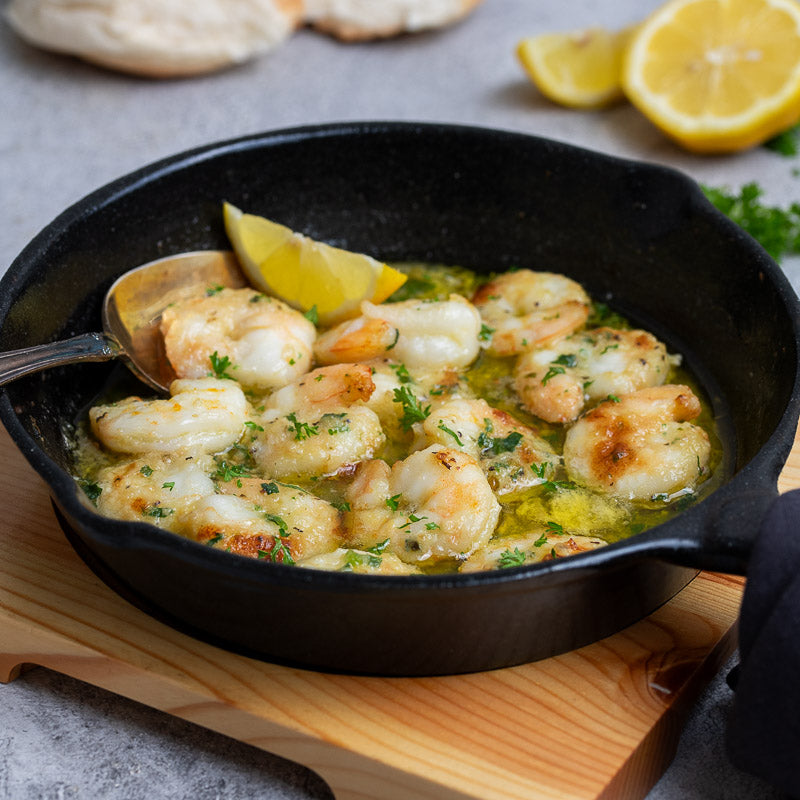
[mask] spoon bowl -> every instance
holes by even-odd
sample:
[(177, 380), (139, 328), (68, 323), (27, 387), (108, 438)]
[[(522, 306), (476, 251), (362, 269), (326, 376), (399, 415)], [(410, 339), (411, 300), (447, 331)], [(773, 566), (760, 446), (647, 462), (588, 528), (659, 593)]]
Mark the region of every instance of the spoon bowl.
[(102, 310), (103, 333), (88, 333), (68, 339), (0, 354), (0, 386), (30, 373), (58, 366), (89, 361), (105, 361), (120, 357), (141, 380), (159, 392), (168, 393), (170, 383), (177, 377), (167, 359), (159, 329), (161, 315), (168, 306), (216, 287), (239, 288), (246, 286), (247, 282), (232, 251), (209, 250), (185, 253), (161, 258), (128, 271), (115, 281), (105, 295)]

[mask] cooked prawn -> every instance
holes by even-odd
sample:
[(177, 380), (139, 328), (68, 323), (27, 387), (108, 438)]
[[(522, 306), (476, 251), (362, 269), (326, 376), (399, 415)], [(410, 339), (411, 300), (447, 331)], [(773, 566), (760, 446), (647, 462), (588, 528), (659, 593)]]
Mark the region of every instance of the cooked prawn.
[(360, 550), (385, 545), (404, 562), (418, 564), (465, 558), (488, 541), (498, 522), (500, 506), (485, 476), (474, 458), (466, 453), (439, 445), (433, 445), (391, 465), (378, 459), (361, 464), (345, 494), (351, 510), (344, 513), (347, 543)]
[(607, 544), (602, 538), (589, 536), (552, 533), (543, 528), (534, 532), (520, 535), (497, 537), (466, 560), (459, 570), (463, 572), (475, 572), (501, 568), (502, 569), (542, 562), (596, 549)]
[(370, 367), (365, 364), (339, 364), (317, 369), (273, 394), (267, 401), (260, 422), (261, 431), (257, 432), (251, 447), (254, 458), (268, 475), (278, 478), (302, 475), (311, 476), (331, 475), (354, 466), (364, 459), (372, 458), (386, 440), (378, 416), (364, 405), (375, 389)]
[(370, 550), (364, 550), (341, 548), (331, 552), (313, 556), (298, 562), (297, 566), (330, 571), (342, 571), (366, 574), (399, 575), (420, 574), (420, 570), (416, 567), (401, 560), (393, 553), (385, 551), (378, 545)]
[(198, 378), (215, 373), (233, 378), (246, 387), (261, 390), (269, 390), (285, 385), (310, 369), (316, 330), (313, 324), (300, 313), (281, 301), (250, 289), (231, 289), (223, 288), (208, 295), (183, 301), (168, 308), (163, 313), (161, 327), (168, 360), (179, 377)]
[(95, 482), (101, 491), (95, 502), (100, 513), (116, 518), (131, 521), (144, 521), (173, 531), (182, 525), (183, 518), (197, 500), (214, 492), (214, 483), (208, 475), (211, 459), (207, 456), (200, 457), (160, 455), (152, 453), (145, 458), (139, 458), (103, 468), (97, 475)]
[(521, 353), (528, 349), (571, 334), (585, 323), (589, 313), (590, 299), (580, 284), (562, 275), (548, 272), (536, 272), (525, 269), (499, 275), (478, 289), (472, 299), (484, 323), (484, 338), (488, 352), (498, 356), (509, 356)]
[(105, 447), (115, 452), (132, 453), (189, 451), (211, 453), (223, 450), (233, 444), (240, 436), (247, 416), (248, 405), (240, 386), (234, 381), (203, 378), (195, 380), (185, 379), (173, 381), (170, 387), (171, 398), (144, 399), (137, 397), (130, 397), (116, 403), (96, 406), (89, 411), (89, 418), (92, 432)]
[(627, 394), (642, 388), (664, 384), (669, 375), (670, 368), (680, 362), (680, 357), (668, 355), (665, 345), (650, 333), (640, 330), (619, 330), (604, 327), (573, 334), (552, 344), (530, 350), (520, 356), (515, 371), (515, 388), (524, 408), (546, 421), (560, 423), (572, 421), (578, 417), (586, 402)]
[(501, 495), (540, 484), (553, 477), (561, 460), (551, 446), (533, 429), (517, 420), (510, 413), (491, 407), (484, 399), (455, 399), (437, 405), (422, 424), (422, 432), (428, 444), (437, 443), (469, 453), (477, 459), (495, 493)]
[(564, 448), (564, 462), (570, 478), (580, 484), (617, 497), (642, 500), (665, 499), (694, 491), (699, 482), (709, 474), (710, 444), (707, 433), (701, 428), (688, 422), (698, 416), (701, 410), (700, 403), (689, 387), (681, 385), (666, 385), (638, 390), (615, 401), (611, 400), (602, 403), (578, 420), (567, 433)]
[(473, 305), (459, 295), (451, 294), (448, 300), (440, 301), (411, 300), (377, 305), (365, 300), (361, 306), (362, 316), (334, 327), (319, 337), (314, 348), (317, 360), (324, 364), (352, 361), (362, 362), (382, 357), (390, 357), (402, 363), (411, 371), (434, 371), (450, 368), (459, 369), (472, 363), (479, 353), (480, 315)]
[(335, 550), (341, 543), (341, 520), (339, 512), (330, 503), (297, 487), (253, 477), (218, 482), (219, 494), (207, 495), (196, 502), (184, 522), (182, 532), (202, 543), (248, 556), (289, 563)]

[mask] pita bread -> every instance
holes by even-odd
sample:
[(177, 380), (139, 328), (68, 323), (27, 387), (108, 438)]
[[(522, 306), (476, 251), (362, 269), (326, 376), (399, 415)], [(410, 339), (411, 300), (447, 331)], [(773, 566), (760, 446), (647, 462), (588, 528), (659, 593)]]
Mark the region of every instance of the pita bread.
[(305, 0), (305, 21), (316, 28), (346, 41), (355, 41), (387, 37), (406, 32), (414, 32), (451, 24), (468, 14), (482, 0)]
[(54, 51), (71, 54), (103, 66), (150, 77), (176, 77), (206, 72), (238, 63), (271, 50), (287, 38), (302, 21), (304, 0), (11, 0), (6, 15), (14, 30), (29, 43)]

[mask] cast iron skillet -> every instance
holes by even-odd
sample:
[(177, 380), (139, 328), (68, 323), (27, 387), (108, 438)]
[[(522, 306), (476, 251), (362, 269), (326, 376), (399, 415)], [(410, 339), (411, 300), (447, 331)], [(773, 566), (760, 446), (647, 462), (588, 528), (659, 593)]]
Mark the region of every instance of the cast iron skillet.
[(649, 613), (680, 590), (700, 568), (742, 573), (765, 506), (776, 496), (776, 480), (792, 444), (800, 403), (798, 383), (798, 301), (780, 270), (758, 245), (709, 205), (693, 182), (669, 169), (619, 160), (547, 140), (499, 131), (439, 125), (368, 123), (323, 126), (275, 132), (204, 147), (157, 163), (106, 186), (71, 207), (39, 234), (15, 261), (0, 285), (0, 349), (9, 350), (98, 329), (102, 296), (114, 278), (133, 266), (176, 252), (228, 247), (220, 216), (223, 199), (324, 240), (391, 261), (414, 260), (459, 264), (481, 271), (526, 267), (564, 272), (584, 284), (588, 291), (682, 351), (712, 399), (724, 437), (729, 481), (709, 497), (659, 527), (602, 549), (560, 561), (473, 575), (388, 577), (317, 572), (232, 556), (146, 525), (102, 519), (82, 500), (71, 474), (65, 431), (121, 366), (74, 365), (19, 380), (2, 393), (0, 416), (19, 447), (50, 487), (59, 519), (75, 549), (99, 576), (129, 601), (169, 624), (216, 644), (265, 659), (323, 670), (406, 676), (485, 670), (547, 657), (609, 635)]

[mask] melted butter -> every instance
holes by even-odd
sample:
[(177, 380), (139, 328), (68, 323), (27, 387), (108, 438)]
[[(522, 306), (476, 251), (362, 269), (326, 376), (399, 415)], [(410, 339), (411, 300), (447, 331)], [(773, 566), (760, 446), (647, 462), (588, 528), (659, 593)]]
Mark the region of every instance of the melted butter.
[[(566, 534), (599, 537), (609, 542), (620, 540), (663, 522), (710, 493), (724, 481), (723, 450), (711, 405), (698, 380), (684, 367), (673, 367), (666, 382), (687, 384), (701, 401), (702, 413), (692, 422), (707, 431), (711, 444), (710, 474), (695, 491), (669, 501), (637, 502), (617, 499), (568, 484), (566, 473), (556, 475), (552, 482), (500, 497), (501, 515), (493, 540), (537, 531), (548, 525), (560, 526)], [(442, 387), (440, 396), (428, 400), (445, 400), (450, 390), (460, 388), (502, 410), (534, 429), (560, 453), (567, 427), (539, 420), (520, 406), (513, 390), (513, 358), (494, 357), (482, 351), (475, 363), (459, 376), (459, 383), (450, 389)], [(386, 302), (395, 302), (413, 298), (429, 300), (446, 299), (452, 292), (470, 298), (487, 277), (463, 268), (414, 263), (393, 265), (410, 276), (408, 282)], [(127, 460), (130, 456), (107, 453), (95, 442), (84, 419), (77, 423), (74, 436), (75, 473), (79, 480), (91, 483), (102, 468)], [(340, 477), (311, 478), (299, 475), (285, 478), (280, 482), (298, 485), (342, 509), (348, 479)], [(140, 383), (131, 388), (132, 378), (123, 368), (96, 403), (110, 402), (143, 390)], [(389, 436), (378, 456), (390, 463), (407, 456), (414, 435)], [(589, 327), (604, 325), (621, 328), (631, 327), (627, 320), (598, 306), (589, 321)], [(236, 446), (218, 455), (216, 459), (246, 466), (246, 433)], [(444, 562), (424, 570), (430, 572), (455, 571), (459, 564)], [(248, 398), (255, 409), (263, 402), (263, 398), (250, 394)]]

